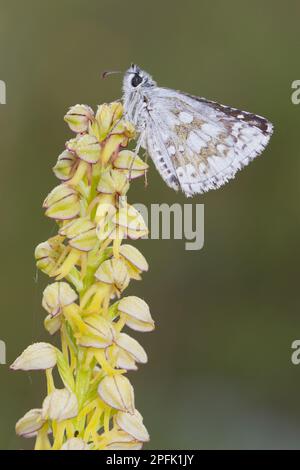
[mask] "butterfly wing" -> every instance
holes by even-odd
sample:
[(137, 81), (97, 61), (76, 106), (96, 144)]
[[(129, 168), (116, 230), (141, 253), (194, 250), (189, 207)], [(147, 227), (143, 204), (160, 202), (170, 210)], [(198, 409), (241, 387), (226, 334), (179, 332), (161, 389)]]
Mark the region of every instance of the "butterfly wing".
[(200, 98), (172, 90), (156, 87), (151, 96), (151, 106), (145, 132), (145, 147), (161, 175), (168, 185), (174, 189), (180, 189), (188, 196), (218, 188), (234, 177), (237, 171), (244, 167), (264, 150), (270, 138), (273, 129), (272, 125), (266, 118)]

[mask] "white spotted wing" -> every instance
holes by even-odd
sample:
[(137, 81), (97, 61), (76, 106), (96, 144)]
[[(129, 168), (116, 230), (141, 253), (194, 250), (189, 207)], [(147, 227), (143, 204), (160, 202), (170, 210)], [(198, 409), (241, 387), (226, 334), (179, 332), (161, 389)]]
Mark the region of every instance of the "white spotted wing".
[(262, 152), (266, 146), (272, 133), (273, 125), (265, 118), (243, 111), (166, 88), (154, 87), (151, 92), (145, 125), (142, 145), (147, 151), (154, 162), (156, 167), (167, 184), (174, 189), (180, 189), (188, 196), (218, 188), (234, 177), (237, 171), (246, 165)]

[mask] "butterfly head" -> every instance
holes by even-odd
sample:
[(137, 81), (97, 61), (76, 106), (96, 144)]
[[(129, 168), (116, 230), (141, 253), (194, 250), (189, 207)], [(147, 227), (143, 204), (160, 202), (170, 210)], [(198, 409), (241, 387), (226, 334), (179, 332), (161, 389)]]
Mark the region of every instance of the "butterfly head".
[(126, 72), (124, 76), (123, 83), (123, 87), (124, 93), (131, 93), (140, 91), (142, 88), (147, 87), (156, 86), (156, 83), (149, 74), (141, 69), (135, 64), (131, 64), (130, 68)]

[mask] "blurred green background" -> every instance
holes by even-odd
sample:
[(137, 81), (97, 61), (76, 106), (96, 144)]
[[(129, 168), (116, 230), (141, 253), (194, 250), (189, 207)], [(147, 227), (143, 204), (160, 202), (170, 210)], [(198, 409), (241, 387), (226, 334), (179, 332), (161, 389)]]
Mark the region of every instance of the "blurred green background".
[[(299, 145), (300, 108), (291, 103), (291, 82), (300, 78), (299, 43), (300, 1), (180, 0), (149, 1), (93, 0), (0, 0), (0, 78), (7, 84), (7, 105), (0, 105), (1, 277), (1, 319), (0, 338), (6, 342), (8, 365), (31, 342), (49, 339), (43, 328), (44, 311), (40, 305), (42, 292), (48, 280), (41, 273), (35, 283), (34, 247), (54, 233), (55, 225), (44, 217), (41, 205), (46, 194), (57, 184), (51, 169), (71, 134), (62, 119), (69, 106), (78, 103), (95, 105), (121, 97), (121, 77), (115, 76), (105, 81), (99, 79), (103, 69), (126, 69), (132, 61), (149, 71), (160, 84), (185, 91), (266, 116), (275, 124), (275, 133), (267, 150), (232, 182), (220, 190), (193, 198), (193, 203), (205, 203), (205, 247), (200, 251), (184, 251), (184, 241), (144, 240), (137, 243), (152, 267), (140, 283), (132, 283), (129, 291), (148, 300), (157, 329), (151, 334), (135, 334), (149, 353), (149, 363), (130, 375), (135, 388), (137, 406), (151, 435), (150, 449), (300, 448), (300, 368), (291, 364), (291, 342), (300, 337), (299, 286), (299, 226), (300, 178)], [(33, 441), (16, 438), (14, 430), (15, 421), (29, 409), (40, 406), (45, 393), (45, 381), (42, 373), (9, 372), (8, 366), (0, 365), (0, 449), (32, 448)], [(130, 195), (132, 203), (191, 202), (168, 188), (151, 165), (147, 190), (140, 180), (133, 185)]]

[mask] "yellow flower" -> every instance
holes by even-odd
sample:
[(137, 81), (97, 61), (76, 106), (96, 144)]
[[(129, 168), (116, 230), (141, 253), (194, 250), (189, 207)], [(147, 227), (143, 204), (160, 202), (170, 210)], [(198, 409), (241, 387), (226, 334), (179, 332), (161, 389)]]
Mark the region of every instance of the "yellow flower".
[[(126, 199), (131, 180), (146, 174), (148, 166), (133, 152), (125, 148), (135, 134), (132, 124), (124, 120), (121, 102), (99, 105), (96, 115), (88, 105), (75, 105), (66, 113), (65, 120), (76, 135), (67, 141), (66, 148), (59, 156), (53, 170), (60, 182), (45, 199), (43, 206), (47, 217), (56, 220), (58, 227), (58, 234), (37, 246), (35, 253), (37, 267), (55, 281), (47, 286), (43, 293), (42, 305), (48, 314), (44, 321), (45, 328), (51, 335), (60, 333), (61, 351), (47, 343), (37, 343), (29, 346), (16, 360), (10, 368), (26, 370), (45, 369), (48, 391), (41, 408), (31, 410), (16, 424), (16, 432), (23, 437), (36, 437), (35, 449), (78, 450), (140, 449), (149, 438), (141, 415), (135, 408), (134, 389), (126, 374), (147, 362), (147, 355), (143, 347), (133, 338), (122, 330), (125, 325), (134, 330), (147, 332), (154, 329), (154, 323), (147, 304), (140, 298), (133, 296), (120, 298), (132, 279), (140, 280), (142, 273), (148, 271), (148, 263), (139, 250), (128, 244), (121, 244), (124, 238), (137, 239), (147, 234), (147, 227), (141, 215)], [(59, 390), (55, 385), (52, 369), (55, 365), (65, 388)]]

